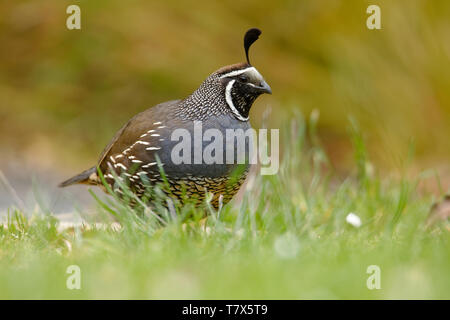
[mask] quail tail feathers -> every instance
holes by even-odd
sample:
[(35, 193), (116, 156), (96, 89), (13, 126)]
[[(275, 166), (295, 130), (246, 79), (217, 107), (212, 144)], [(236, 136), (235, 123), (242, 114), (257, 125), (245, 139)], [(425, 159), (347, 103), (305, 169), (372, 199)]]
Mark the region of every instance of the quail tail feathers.
[(93, 179), (93, 176), (97, 177), (97, 167), (95, 166), (91, 168), (86, 170), (75, 176), (63, 182), (58, 185), (60, 187), (64, 187), (69, 186), (75, 184), (91, 184), (90, 181), (95, 179)]

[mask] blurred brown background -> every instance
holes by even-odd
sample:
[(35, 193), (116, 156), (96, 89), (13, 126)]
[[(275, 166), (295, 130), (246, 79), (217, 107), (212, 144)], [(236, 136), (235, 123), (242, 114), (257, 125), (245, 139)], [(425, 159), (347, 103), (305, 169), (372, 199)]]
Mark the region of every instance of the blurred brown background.
[[(0, 1), (0, 166), (15, 187), (20, 181), (26, 186), (31, 174), (51, 183), (93, 165), (100, 152), (118, 128), (137, 112), (163, 101), (184, 97), (190, 93), (212, 72), (222, 66), (243, 61), (242, 36), (249, 27), (260, 27), (264, 33), (251, 49), (251, 60), (272, 87), (274, 94), (258, 100), (252, 110), (252, 124), (258, 128), (265, 107), (272, 106), (271, 127), (283, 129), (283, 121), (299, 109), (307, 117), (314, 108), (320, 111), (319, 133), (335, 167), (339, 170), (348, 171), (354, 166), (350, 140), (348, 135), (349, 115), (360, 123), (372, 161), (386, 172), (396, 172), (401, 168), (410, 148), (414, 145), (414, 169), (435, 168), (444, 178), (449, 174), (450, 132), (450, 0), (351, 1), (345, 0), (266, 1), (179, 1), (109, 0), (83, 1), (40, 0), (36, 1)], [(366, 25), (366, 7), (374, 3), (381, 7), (382, 30), (367, 30)], [(82, 30), (66, 29), (66, 7), (72, 4), (80, 5)]]

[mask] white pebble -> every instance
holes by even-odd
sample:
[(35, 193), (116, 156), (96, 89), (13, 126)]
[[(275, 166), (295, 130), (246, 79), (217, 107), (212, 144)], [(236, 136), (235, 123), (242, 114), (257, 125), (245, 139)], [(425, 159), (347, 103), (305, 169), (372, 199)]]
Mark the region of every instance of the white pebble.
[(360, 217), (353, 213), (349, 213), (346, 217), (346, 222), (355, 227), (358, 228), (362, 225)]

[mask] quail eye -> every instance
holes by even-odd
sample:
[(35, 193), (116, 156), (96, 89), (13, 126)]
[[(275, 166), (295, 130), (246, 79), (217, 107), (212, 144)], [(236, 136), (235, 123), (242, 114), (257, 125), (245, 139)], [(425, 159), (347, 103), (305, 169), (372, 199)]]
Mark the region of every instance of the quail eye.
[(239, 81), (245, 83), (248, 81), (248, 77), (245, 75), (240, 75), (239, 77)]

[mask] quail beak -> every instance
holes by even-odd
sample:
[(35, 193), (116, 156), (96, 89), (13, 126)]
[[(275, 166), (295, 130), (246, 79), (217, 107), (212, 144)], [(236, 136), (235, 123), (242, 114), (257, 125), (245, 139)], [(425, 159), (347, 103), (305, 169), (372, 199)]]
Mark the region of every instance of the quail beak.
[(272, 91), (269, 85), (264, 81), (263, 80), (260, 84), (260, 86), (256, 86), (256, 87), (261, 93), (265, 93), (272, 94)]

